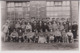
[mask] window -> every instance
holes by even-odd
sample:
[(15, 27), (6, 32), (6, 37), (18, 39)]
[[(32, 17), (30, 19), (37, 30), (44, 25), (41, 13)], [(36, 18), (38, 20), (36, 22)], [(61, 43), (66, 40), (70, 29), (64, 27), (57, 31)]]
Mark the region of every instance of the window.
[(14, 7), (14, 2), (8, 2), (7, 5), (7, 7)]
[(54, 6), (54, 2), (52, 0), (51, 2), (47, 2), (47, 6)]
[(54, 8), (52, 7), (47, 7), (47, 11), (53, 11)]
[(68, 10), (70, 10), (70, 7), (62, 7), (62, 9), (63, 11)]
[[(7, 2), (7, 16), (11, 18), (12, 17), (17, 18), (24, 18), (29, 17), (30, 6), (29, 8), (30, 4), (30, 2)], [(12, 18), (12, 19), (13, 19), (14, 18)]]
[(15, 7), (22, 7), (22, 2), (15, 2)]
[(65, 6), (69, 6), (70, 4), (70, 2), (68, 1), (63, 1), (63, 4), (61, 5)]
[(62, 1), (54, 1), (54, 5), (57, 6), (62, 6)]

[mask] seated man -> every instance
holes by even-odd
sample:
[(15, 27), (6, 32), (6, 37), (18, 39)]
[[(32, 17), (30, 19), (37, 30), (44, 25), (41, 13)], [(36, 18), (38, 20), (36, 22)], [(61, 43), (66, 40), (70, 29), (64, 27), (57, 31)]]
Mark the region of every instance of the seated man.
[(33, 33), (31, 29), (30, 32), (27, 33), (28, 42), (34, 42), (34, 38), (35, 34), (34, 31)]
[(12, 41), (15, 42), (18, 40), (18, 34), (15, 29), (11, 34), (10, 36)]
[(41, 31), (39, 35), (39, 38), (38, 43), (47, 43), (46, 37), (44, 35), (42, 31)]
[(70, 29), (69, 32), (68, 31), (66, 35), (68, 36), (69, 43), (74, 42), (73, 39), (73, 34)]

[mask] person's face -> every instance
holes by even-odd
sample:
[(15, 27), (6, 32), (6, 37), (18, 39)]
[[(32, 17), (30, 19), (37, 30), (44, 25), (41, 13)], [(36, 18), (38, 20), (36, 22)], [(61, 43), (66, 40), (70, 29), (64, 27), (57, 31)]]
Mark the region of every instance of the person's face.
[(53, 23), (56, 24), (56, 22)]
[(38, 31), (35, 32), (38, 33)]
[(50, 23), (49, 23), (50, 25), (52, 24)]
[(13, 31), (16, 32), (16, 30)]
[(31, 30), (30, 32), (32, 32)]
[(71, 30), (68, 31), (71, 32)]
[(20, 31), (21, 33), (21, 30)]
[(28, 22), (28, 24), (29, 24), (29, 23)]
[(51, 31), (52, 33), (52, 30)]
[(46, 23), (43, 24), (46, 25)]

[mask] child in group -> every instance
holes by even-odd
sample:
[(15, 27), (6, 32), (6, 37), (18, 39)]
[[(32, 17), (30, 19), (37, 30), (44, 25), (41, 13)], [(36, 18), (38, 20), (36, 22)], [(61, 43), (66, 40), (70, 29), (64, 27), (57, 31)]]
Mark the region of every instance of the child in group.
[(19, 42), (23, 42), (23, 38), (22, 35), (23, 35), (22, 30), (19, 30), (18, 34), (19, 34), (18, 40)]
[(52, 29), (50, 31), (49, 42), (52, 43), (53, 43), (54, 39), (54, 35), (55, 35)]
[(68, 31), (66, 35), (68, 36), (69, 43), (75, 42), (73, 40), (73, 34), (70, 29), (69, 32)]
[(33, 30), (32, 29), (32, 27), (30, 23), (29, 22), (26, 26), (26, 30), (29, 31)]
[(35, 33), (34, 32), (33, 33), (31, 29), (27, 34), (28, 42), (34, 42)]
[(23, 34), (23, 39), (25, 43), (27, 40), (27, 36), (28, 32), (26, 30)]
[(16, 30), (14, 28), (14, 30), (11, 34), (10, 36), (12, 41), (15, 42), (18, 40), (18, 34)]
[(53, 25), (53, 29), (54, 31), (58, 29), (58, 26), (56, 22), (54, 20)]
[(55, 42), (59, 42), (60, 44), (61, 40), (61, 33), (58, 29), (54, 32), (55, 36)]
[(53, 26), (51, 22), (49, 22), (49, 26), (48, 24), (49, 28), (49, 30), (53, 29)]
[(25, 23), (22, 23), (21, 27), (22, 29), (23, 34), (25, 31), (26, 26)]
[(63, 43), (67, 43), (68, 41), (68, 36), (65, 34), (67, 34), (64, 29), (62, 32), (62, 37)]
[(38, 43), (39, 35), (37, 29), (35, 32), (35, 41), (34, 39), (35, 43)]
[(15, 25), (16, 31), (19, 32), (19, 30), (21, 27), (20, 23), (17, 21), (17, 23)]
[(44, 33), (43, 31), (43, 34), (46, 39), (47, 43), (49, 43), (49, 38), (50, 32), (47, 30), (46, 29)]

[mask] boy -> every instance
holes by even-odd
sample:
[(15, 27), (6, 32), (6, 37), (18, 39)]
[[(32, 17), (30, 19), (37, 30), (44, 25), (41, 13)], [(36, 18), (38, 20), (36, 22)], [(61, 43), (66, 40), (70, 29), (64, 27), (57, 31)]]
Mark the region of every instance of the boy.
[(34, 39), (35, 43), (38, 43), (39, 36), (37, 35), (39, 35), (37, 30), (36, 29), (35, 36), (35, 41)]
[(26, 27), (25, 23), (22, 23), (21, 27), (22, 29), (23, 34), (25, 31), (25, 27)]
[(65, 34), (67, 34), (64, 29), (62, 32), (62, 35), (63, 43), (67, 43), (68, 41), (68, 36)]
[(28, 32), (26, 30), (23, 34), (23, 39), (25, 43), (27, 40), (27, 36)]

